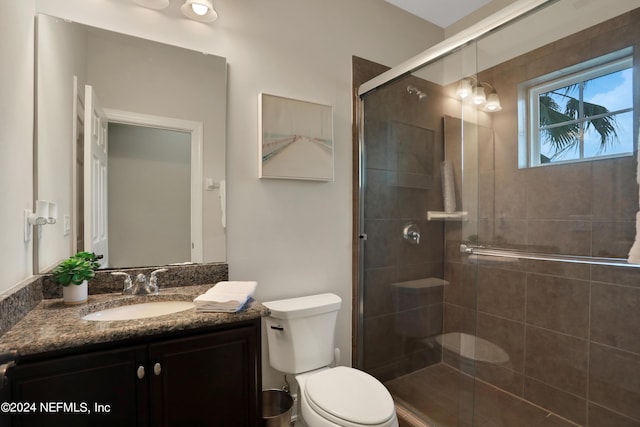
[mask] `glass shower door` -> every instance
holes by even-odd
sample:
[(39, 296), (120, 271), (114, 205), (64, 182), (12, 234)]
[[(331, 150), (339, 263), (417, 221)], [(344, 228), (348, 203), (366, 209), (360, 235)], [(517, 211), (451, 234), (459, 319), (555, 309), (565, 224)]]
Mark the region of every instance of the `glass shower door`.
[(638, 180), (637, 159), (640, 88), (637, 22), (640, 15), (637, 0), (611, 3), (552, 1), (479, 34), (475, 42), (440, 56), (435, 48), (415, 58), (426, 66), (408, 71), (408, 66), (421, 66), (410, 60), (362, 86), (361, 159), (358, 286), (357, 365), (381, 379), (399, 404), (398, 414), (439, 426), (515, 426), (636, 425), (640, 420), (640, 349), (637, 338), (640, 266), (627, 258), (637, 245)]
[(457, 96), (462, 75), (475, 79), (475, 46), (468, 46), (437, 62), (365, 95), (362, 100), (363, 118), (361, 125), (360, 194), (359, 296), (361, 308), (358, 319), (357, 365), (382, 380), (398, 403), (411, 414), (437, 426), (472, 425), (474, 402), (474, 363), (472, 358), (463, 361), (459, 352), (475, 353), (475, 330), (477, 268), (460, 255), (459, 248), (463, 240), (478, 241), (478, 180), (481, 160), (493, 154), (480, 153), (478, 140), (484, 128), (478, 126), (477, 111)]

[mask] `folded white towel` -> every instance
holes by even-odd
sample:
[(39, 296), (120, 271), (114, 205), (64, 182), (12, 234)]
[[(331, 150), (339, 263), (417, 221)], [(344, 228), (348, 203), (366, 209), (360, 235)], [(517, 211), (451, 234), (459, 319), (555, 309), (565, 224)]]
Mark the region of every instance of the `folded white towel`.
[(237, 312), (244, 308), (253, 295), (257, 286), (257, 282), (253, 281), (223, 281), (219, 282), (203, 294), (195, 298), (194, 302), (197, 312)]

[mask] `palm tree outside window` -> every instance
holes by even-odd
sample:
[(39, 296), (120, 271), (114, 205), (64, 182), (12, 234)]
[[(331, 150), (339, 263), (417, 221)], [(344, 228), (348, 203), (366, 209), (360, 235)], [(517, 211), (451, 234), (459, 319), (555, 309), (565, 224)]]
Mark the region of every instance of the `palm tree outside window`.
[(633, 63), (630, 48), (621, 51), (588, 61), (566, 70), (562, 70), (520, 85), (520, 97), (526, 96), (530, 115), (526, 120), (529, 124), (528, 139), (528, 167), (548, 164), (563, 163), (629, 155), (633, 154)]

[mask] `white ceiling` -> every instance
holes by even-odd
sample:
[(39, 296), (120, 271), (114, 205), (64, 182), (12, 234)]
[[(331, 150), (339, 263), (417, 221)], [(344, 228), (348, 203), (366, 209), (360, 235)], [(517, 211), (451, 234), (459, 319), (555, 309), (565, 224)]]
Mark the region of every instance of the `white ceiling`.
[(392, 4), (439, 26), (445, 28), (462, 18), (470, 14), (481, 7), (489, 3), (492, 0), (384, 0)]

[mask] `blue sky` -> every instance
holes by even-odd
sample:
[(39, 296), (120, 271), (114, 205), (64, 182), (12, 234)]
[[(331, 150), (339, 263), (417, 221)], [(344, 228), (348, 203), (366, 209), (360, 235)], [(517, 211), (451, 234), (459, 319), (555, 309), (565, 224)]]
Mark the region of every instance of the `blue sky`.
[[(632, 100), (633, 86), (632, 82), (633, 76), (632, 68), (621, 71), (604, 76), (589, 82), (585, 89), (585, 101), (605, 106), (610, 111), (614, 111), (629, 108), (633, 106), (633, 98)], [(615, 154), (629, 152), (633, 152), (633, 137), (632, 132), (633, 116), (632, 112), (629, 112), (616, 116), (618, 143), (608, 148), (605, 154)], [(585, 157), (596, 155), (600, 147), (599, 135), (590, 129), (585, 136)]]

